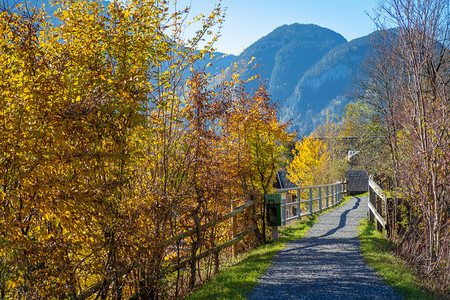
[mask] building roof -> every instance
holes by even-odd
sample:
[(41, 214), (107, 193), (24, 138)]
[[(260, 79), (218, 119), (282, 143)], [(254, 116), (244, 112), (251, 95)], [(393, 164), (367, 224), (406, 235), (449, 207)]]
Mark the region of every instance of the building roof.
[(277, 177), (279, 184), (280, 182), (280, 187), (281, 189), (297, 187), (297, 185), (293, 183), (287, 178), (288, 172), (283, 170), (284, 171), (277, 171)]
[(368, 190), (368, 180), (369, 178), (367, 172), (364, 170), (350, 170), (346, 172), (347, 186), (347, 190), (350, 192), (367, 192)]

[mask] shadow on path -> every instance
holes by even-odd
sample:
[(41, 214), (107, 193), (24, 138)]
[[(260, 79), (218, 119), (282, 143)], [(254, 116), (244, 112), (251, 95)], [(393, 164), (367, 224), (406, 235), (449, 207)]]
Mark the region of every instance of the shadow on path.
[(332, 229), (326, 233), (320, 236), (321, 237), (325, 237), (331, 235), (335, 233), (340, 229), (344, 228), (346, 224), (347, 215), (348, 215), (350, 211), (355, 210), (359, 207), (361, 199), (359, 197), (355, 197), (357, 200), (354, 206), (351, 208), (342, 213), (340, 217), (340, 221), (337, 227)]
[(307, 236), (301, 239), (288, 243), (284, 249), (279, 251), (274, 259), (272, 266), (260, 277), (260, 281), (252, 292), (246, 298), (250, 300), (270, 299), (275, 300), (292, 300), (296, 299), (327, 300), (331, 299), (345, 300), (349, 299), (392, 300), (401, 300), (392, 288), (388, 287), (375, 272), (366, 265), (359, 250), (359, 242), (357, 234), (357, 228), (361, 219), (367, 216), (367, 196), (353, 198), (334, 210), (320, 216), (319, 220), (311, 229)]

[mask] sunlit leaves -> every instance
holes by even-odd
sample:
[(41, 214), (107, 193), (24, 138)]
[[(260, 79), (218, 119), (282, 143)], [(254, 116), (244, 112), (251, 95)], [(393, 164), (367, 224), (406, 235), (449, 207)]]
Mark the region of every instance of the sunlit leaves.
[[(265, 192), (274, 173), (282, 143), (289, 137), (276, 117), (276, 107), (271, 103), (264, 86), (253, 93), (247, 93), (236, 69), (229, 77), (222, 73), (219, 80), (193, 68), (189, 80), (184, 73), (197, 60), (206, 56), (213, 44), (208, 43), (203, 51), (194, 49), (223, 16), (219, 5), (204, 19), (200, 29), (191, 41), (182, 39), (183, 17), (186, 11), (171, 13), (166, 1), (131, 1), (126, 4), (116, 1), (106, 4), (100, 1), (69, 0), (56, 3), (58, 24), (52, 25), (43, 11), (30, 14), (25, 10), (10, 11), (2, 8), (0, 19), (0, 127), (0, 267), (9, 271), (0, 273), (0, 290), (12, 298), (70, 298), (98, 282), (102, 283), (94, 293), (109, 298), (113, 293), (128, 297), (136, 292), (160, 294), (163, 273), (184, 255), (195, 255), (207, 248), (224, 241), (231, 236), (229, 221), (206, 231), (200, 230), (202, 225), (229, 211), (231, 199), (244, 202), (251, 191)], [(182, 240), (183, 249), (175, 253), (176, 245), (167, 242), (172, 237), (189, 229), (200, 229), (198, 235)], [(249, 218), (241, 226), (254, 222)]]
[(294, 157), (293, 161), (286, 167), (289, 173), (288, 178), (299, 186), (307, 186), (324, 184), (324, 174), (329, 166), (330, 156), (325, 143), (315, 136), (310, 137), (305, 137), (301, 142), (297, 142), (293, 151)]

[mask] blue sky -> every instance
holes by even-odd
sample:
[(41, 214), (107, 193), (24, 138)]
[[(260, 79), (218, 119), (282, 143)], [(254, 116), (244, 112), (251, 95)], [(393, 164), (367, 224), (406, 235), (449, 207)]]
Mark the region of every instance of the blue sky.
[[(339, 33), (349, 40), (366, 35), (374, 31), (375, 27), (367, 13), (373, 16), (373, 11), (379, 1), (375, 0), (222, 0), (222, 6), (227, 8), (227, 15), (221, 33), (221, 37), (215, 46), (218, 51), (237, 55), (244, 49), (279, 26), (286, 24), (299, 23), (314, 24), (331, 29)], [(209, 13), (216, 2), (215, 0), (178, 0), (180, 6), (192, 3), (192, 14)]]

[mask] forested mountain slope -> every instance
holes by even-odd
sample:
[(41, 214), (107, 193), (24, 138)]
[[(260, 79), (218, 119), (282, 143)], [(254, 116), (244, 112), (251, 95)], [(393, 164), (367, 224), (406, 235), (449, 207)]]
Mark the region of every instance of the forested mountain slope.
[(273, 99), (279, 102), (280, 109), (279, 114), (283, 120), (292, 122), (292, 130), (300, 130), (300, 135), (307, 135), (326, 120), (327, 110), (330, 115), (340, 115), (344, 106), (351, 101), (347, 95), (351, 92), (353, 81), (357, 74), (361, 64), (371, 47), (371, 34), (348, 42), (339, 34), (329, 29), (310, 24), (292, 24), (279, 27), (244, 50), (235, 61), (244, 62), (249, 61), (253, 56), (260, 68), (245, 75), (249, 77), (260, 71), (267, 79), (268, 89)]

